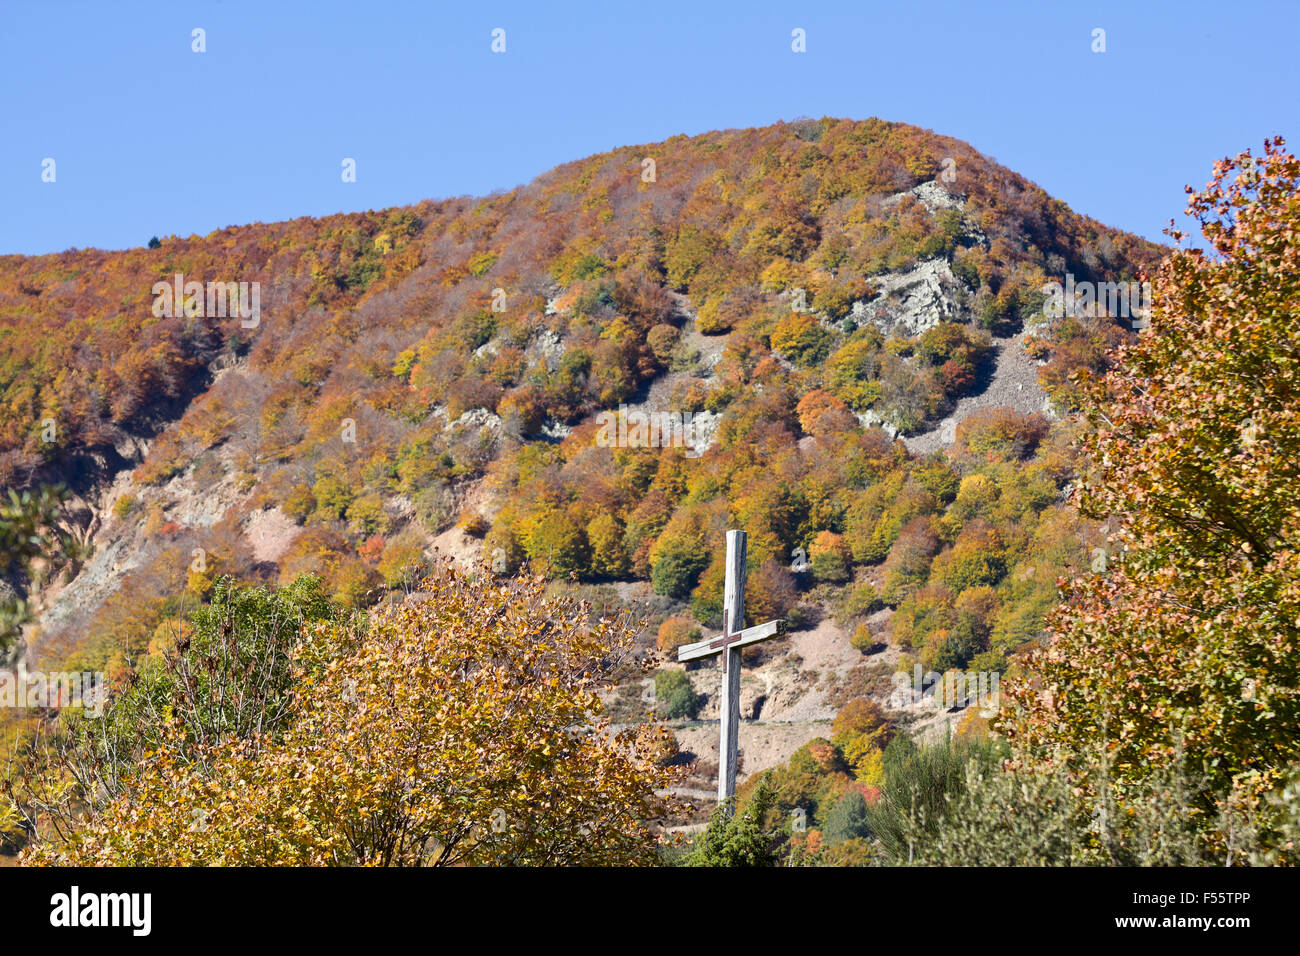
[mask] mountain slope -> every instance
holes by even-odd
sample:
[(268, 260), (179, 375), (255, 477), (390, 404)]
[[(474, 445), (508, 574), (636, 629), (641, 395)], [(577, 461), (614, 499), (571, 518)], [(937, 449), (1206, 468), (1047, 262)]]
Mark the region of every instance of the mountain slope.
[[(651, 630), (670, 617), (716, 627), (721, 596), (721, 532), (736, 525), (750, 531), (750, 614), (783, 617), (839, 648), (806, 674), (792, 640), (753, 654), (775, 682), (767, 712), (823, 721), (854, 694), (880, 695), (891, 667), (995, 665), (1035, 636), (1059, 569), (1085, 552), (1089, 532), (1060, 503), (1072, 471), (1068, 418), (1051, 425), (1021, 345), (1030, 339), (1055, 410), (1069, 411), (1071, 368), (1100, 366), (1106, 345), (1128, 333), (1107, 317), (1040, 322), (1045, 280), (1129, 280), (1159, 259), (1161, 248), (1083, 217), (961, 142), (901, 124), (823, 119), (632, 146), (562, 166), (507, 194), (167, 238), (157, 249), (0, 258), (0, 486), (64, 480), (78, 493), (71, 518), (98, 549), (72, 581), (45, 588), (27, 644), (37, 663), (127, 671), (141, 654), (165, 650), (174, 622), (224, 573), (272, 581), (318, 572), (340, 600), (362, 606), (383, 598), (434, 543), (463, 556), (580, 580), (597, 602), (650, 601)], [(155, 282), (258, 282), (261, 315), (252, 329), (236, 318), (155, 315)], [(597, 417), (620, 409), (687, 416), (703, 437), (699, 447), (607, 447)], [(708, 693), (707, 670), (692, 677)]]

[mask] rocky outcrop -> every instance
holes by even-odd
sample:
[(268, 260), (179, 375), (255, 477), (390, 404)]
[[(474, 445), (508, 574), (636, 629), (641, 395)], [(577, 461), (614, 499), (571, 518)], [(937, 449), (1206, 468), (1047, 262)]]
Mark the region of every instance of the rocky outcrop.
[(883, 205), (887, 207), (898, 203), (904, 196), (913, 195), (927, 210), (932, 216), (940, 210), (952, 208), (963, 210), (965, 206), (965, 200), (949, 192), (937, 182), (932, 180), (920, 184), (912, 189), (894, 195), (884, 201)]
[(889, 273), (873, 278), (880, 292), (871, 299), (854, 303), (852, 315), (859, 323), (870, 320), (884, 333), (914, 337), (944, 321), (964, 321), (968, 319), (970, 290), (952, 271), (946, 259), (931, 259), (905, 271)]

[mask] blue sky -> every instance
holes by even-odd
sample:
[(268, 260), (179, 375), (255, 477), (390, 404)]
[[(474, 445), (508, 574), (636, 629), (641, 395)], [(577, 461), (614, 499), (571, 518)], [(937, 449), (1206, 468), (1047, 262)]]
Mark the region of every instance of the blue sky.
[[(0, 79), (5, 117), (0, 152), (0, 253), (45, 253), (75, 247), (126, 248), (155, 236), (204, 234), (227, 225), (374, 208), (513, 187), (560, 163), (623, 145), (807, 116), (884, 117), (962, 138), (1088, 215), (1154, 239), (1184, 205), (1183, 185), (1205, 183), (1214, 160), (1281, 134), (1300, 147), (1300, 58), (1294, 54), (1300, 3), (1094, 2), (804, 2), (484, 3), (219, 0), (156, 2), (0, 2)], [(339, 165), (345, 156), (357, 160), (357, 182), (342, 183)], [(506, 53), (491, 52), (491, 30), (506, 29)], [(206, 30), (206, 53), (191, 52), (191, 30)], [(790, 51), (794, 28), (806, 30), (807, 53)], [(1091, 52), (1093, 28), (1106, 30), (1106, 53)], [(56, 182), (41, 182), (43, 159), (55, 159)]]

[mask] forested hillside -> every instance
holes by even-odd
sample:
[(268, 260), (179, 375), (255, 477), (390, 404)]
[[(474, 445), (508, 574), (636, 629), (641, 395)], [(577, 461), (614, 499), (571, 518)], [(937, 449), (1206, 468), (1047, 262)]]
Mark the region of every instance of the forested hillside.
[[(528, 590), (540, 621), (565, 594), (593, 602), (595, 616), (637, 615), (618, 635), (632, 650), (623, 665), (602, 667), (601, 699), (616, 727), (659, 715), (673, 727), (636, 765), (680, 797), (706, 795), (716, 769), (715, 670), (653, 661), (721, 624), (724, 531), (748, 531), (747, 620), (785, 619), (790, 636), (746, 652), (742, 777), (776, 766), (767, 800), (824, 821), (877, 803), (903, 743), (949, 724), (978, 740), (991, 714), (899, 705), (890, 696), (894, 672), (1014, 674), (1060, 596), (1059, 581), (1085, 570), (1106, 541), (1105, 513), (1084, 519), (1067, 499), (1076, 475), (1088, 374), (1106, 371), (1115, 347), (1134, 338), (1132, 319), (1101, 307), (1047, 309), (1049, 282), (1114, 283), (1143, 279), (1168, 250), (1085, 218), (963, 143), (898, 123), (819, 119), (629, 147), (562, 166), (509, 193), (166, 238), (134, 250), (0, 258), (0, 486), (37, 495), (12, 499), (0, 528), (18, 543), (3, 568), (4, 643), (30, 667), (107, 673), (133, 765), (167, 694), (185, 694), (187, 677), (160, 677), (231, 636), (210, 636), (215, 608), (273, 600), (240, 588), (269, 585), (307, 623), (294, 595), (310, 593), (315, 618), (398, 606), (440, 557), (501, 576), (527, 570), (551, 581), (547, 596)], [(316, 632), (305, 648), (254, 638), (253, 660), (277, 647), (268, 679), (301, 708), (284, 666), (296, 653), (294, 680), (320, 680), (315, 655), (343, 638)], [(273, 781), (295, 757), (287, 737), (264, 755), (256, 743), (232, 771)], [(123, 812), (155, 791), (188, 787), (185, 755), (173, 780), (143, 779), (118, 793)], [(211, 290), (256, 284), (255, 310), (212, 312)], [(338, 849), (284, 835), (287, 848), (253, 850), (319, 862)], [(374, 653), (422, 654), (416, 630), (402, 636)], [(839, 862), (866, 859), (849, 819)], [(123, 859), (173, 851), (145, 833)], [(638, 828), (619, 852), (645, 859), (651, 836)], [(533, 844), (498, 850), (504, 859), (546, 859)], [(702, 823), (702, 815), (676, 806), (668, 821)], [(520, 634), (500, 632), (487, 645), (515, 649)], [(564, 844), (563, 859), (604, 859)], [(271, 796), (231, 820), (276, 806)], [(14, 806), (45, 806), (34, 790)], [(30, 713), (6, 733), (33, 729)]]
[[(648, 581), (706, 625), (718, 624), (721, 531), (735, 525), (750, 532), (751, 615), (788, 617), (815, 583), (844, 589), (848, 617), (859, 623), (883, 604), (897, 609), (894, 638), (933, 666), (962, 665), (980, 651), (1009, 652), (1038, 632), (1057, 570), (1083, 547), (1072, 516), (1058, 505), (1072, 469), (1067, 425), (1049, 420), (1075, 403), (1070, 371), (1098, 367), (1127, 324), (1085, 316), (1044, 323), (1042, 286), (1048, 279), (1129, 280), (1158, 261), (1159, 247), (1088, 220), (962, 143), (898, 123), (821, 120), (671, 139), (572, 162), (511, 193), (162, 239), (157, 248), (0, 259), (0, 484), (21, 487), (62, 480), (78, 494), (69, 520), (102, 545), (58, 605), (55, 586), (30, 648), (47, 661), (129, 669), (186, 599), (200, 599), (219, 573), (275, 582), (317, 572), (339, 602), (366, 607), (399, 583), (434, 538), (460, 522), (468, 555), (482, 538), (486, 558), (590, 582)], [(1030, 349), (1051, 408), (984, 409), (960, 426), (947, 453), (918, 460), (894, 436), (922, 435), (990, 381), (998, 342)], [(595, 416), (620, 406), (687, 414), (708, 425), (708, 449), (602, 447)], [(187, 282), (260, 282), (260, 319), (156, 316), (154, 284), (181, 274)]]

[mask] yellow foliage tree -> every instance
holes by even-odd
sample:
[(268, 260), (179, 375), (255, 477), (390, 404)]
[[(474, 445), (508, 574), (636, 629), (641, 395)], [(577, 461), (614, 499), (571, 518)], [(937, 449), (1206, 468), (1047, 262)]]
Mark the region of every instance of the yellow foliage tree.
[(592, 622), (587, 607), (568, 598), (546, 600), (544, 580), (464, 576), (445, 562), (408, 601), (374, 613), (363, 632), (335, 623), (308, 626), (294, 652), (294, 695), (290, 722), (278, 741), (249, 736), (189, 751), (180, 732), (122, 775), (123, 790), (62, 842), (46, 839), (25, 851), (24, 863), (72, 865), (253, 865), (654, 864), (659, 841), (651, 823), (670, 809), (655, 793), (674, 781), (674, 771), (658, 764), (667, 730), (654, 723), (616, 732), (602, 715), (598, 690), (629, 656), (636, 627), (627, 615)]

